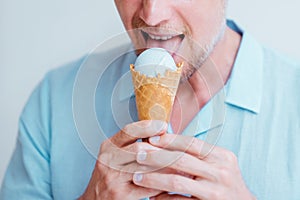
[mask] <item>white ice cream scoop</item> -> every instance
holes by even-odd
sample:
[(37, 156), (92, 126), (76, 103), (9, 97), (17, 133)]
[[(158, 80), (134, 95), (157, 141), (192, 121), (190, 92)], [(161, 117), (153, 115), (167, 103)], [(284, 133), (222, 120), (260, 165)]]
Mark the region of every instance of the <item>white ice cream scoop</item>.
[(147, 50), (146, 50), (137, 57), (136, 61), (134, 66), (135, 70), (149, 77), (155, 77), (159, 74), (162, 76), (164, 76), (166, 70), (176, 71), (177, 69), (176, 63), (168, 51), (162, 48), (151, 48)]

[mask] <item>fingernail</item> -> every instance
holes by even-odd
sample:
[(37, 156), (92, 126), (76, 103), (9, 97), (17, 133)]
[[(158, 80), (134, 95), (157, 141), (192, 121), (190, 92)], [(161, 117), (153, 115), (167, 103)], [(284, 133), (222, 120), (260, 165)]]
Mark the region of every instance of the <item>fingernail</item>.
[(154, 136), (149, 138), (150, 143), (154, 143), (155, 144), (159, 143), (160, 137), (161, 136)]
[(137, 159), (138, 161), (142, 161), (146, 160), (147, 154), (147, 152), (145, 151), (141, 151), (137, 153)]
[(139, 173), (135, 173), (133, 177), (134, 181), (137, 182), (141, 182), (143, 178), (143, 175)]

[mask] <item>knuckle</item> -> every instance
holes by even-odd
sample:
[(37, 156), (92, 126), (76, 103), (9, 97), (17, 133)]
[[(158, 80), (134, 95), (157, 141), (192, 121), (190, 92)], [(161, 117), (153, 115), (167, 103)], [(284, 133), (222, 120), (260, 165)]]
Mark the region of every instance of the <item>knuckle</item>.
[(100, 154), (104, 152), (108, 152), (111, 151), (112, 148), (116, 148), (116, 147), (111, 138), (109, 139), (107, 139), (101, 143), (99, 153)]
[(132, 144), (131, 151), (134, 151), (132, 152), (136, 153), (140, 151), (142, 151), (155, 150), (155, 148), (148, 143), (144, 142), (136, 142)]
[(109, 186), (111, 180), (107, 174), (106, 176), (104, 176), (102, 180), (103, 182), (107, 187), (110, 192), (111, 192), (113, 191), (110, 191), (114, 189), (110, 187)]
[(197, 152), (197, 155), (201, 156), (199, 155), (201, 155), (202, 145), (203, 145), (201, 141), (198, 139), (194, 137), (192, 137), (190, 144), (188, 144), (190, 149), (191, 149), (192, 152)]
[(98, 156), (98, 158), (99, 168), (102, 169), (105, 167), (109, 168), (113, 168), (111, 169), (118, 167), (117, 161), (114, 155), (110, 153), (103, 153)]
[(136, 130), (144, 130), (150, 127), (151, 127), (151, 121), (149, 120), (143, 120), (129, 124), (131, 126), (127, 126), (129, 129), (130, 130), (134, 128)]
[(101, 153), (98, 157), (98, 161), (100, 162), (97, 162), (97, 167), (100, 169), (102, 169), (104, 163), (106, 166), (108, 162), (108, 155), (105, 153)]
[(190, 143), (190, 147), (194, 149), (199, 147), (199, 142), (197, 138), (193, 137), (192, 138)]
[(105, 151), (107, 148), (108, 144), (108, 140), (105, 140), (105, 142), (104, 140), (100, 146), (100, 153)]
[(220, 200), (221, 200), (227, 197), (229, 195), (224, 194), (224, 193), (220, 187), (217, 188), (212, 190), (208, 190), (206, 196), (205, 194), (205, 199)]
[(179, 157), (175, 163), (175, 166), (174, 167), (178, 169), (184, 169), (186, 166), (188, 160), (188, 156), (185, 154), (181, 155), (178, 155), (178, 157)]
[(95, 173), (97, 177), (98, 176), (102, 178), (108, 170), (108, 168), (106, 166), (99, 162), (97, 162), (94, 169), (93, 176)]
[(144, 131), (144, 134), (148, 135), (146, 136), (151, 136), (155, 133), (158, 133), (164, 130), (166, 130), (167, 126), (167, 124), (165, 122), (157, 120), (144, 120), (134, 123), (135, 127), (139, 129)]
[(133, 122), (135, 123), (128, 124), (124, 126), (120, 132), (121, 136), (121, 137), (126, 138), (137, 139), (140, 134), (141, 134), (141, 130), (144, 130), (138, 127), (140, 126), (136, 123), (140, 123), (138, 122)]
[(139, 127), (142, 128), (146, 128), (150, 126), (151, 125), (151, 121), (149, 120), (141, 120), (141, 121), (134, 123), (134, 125)]
[(131, 149), (130, 147), (131, 150), (130, 151), (134, 153), (136, 153), (142, 150), (143, 150), (143, 144), (140, 142), (135, 142), (137, 143), (133, 143)]
[(109, 195), (110, 193), (111, 199), (116, 200), (120, 199), (120, 197), (118, 189), (117, 189), (114, 187), (109, 187), (108, 191)]
[(165, 135), (160, 135), (159, 144), (160, 146), (164, 148), (168, 148), (169, 144), (170, 146), (173, 144), (171, 143), (175, 141), (175, 139), (171, 139), (168, 134), (163, 134)]
[(218, 173), (219, 177), (219, 180), (223, 182), (229, 180), (231, 178), (230, 175), (229, 170), (225, 167), (223, 167), (219, 169)]
[(138, 143), (140, 142), (138, 142), (131, 144), (131, 145), (129, 149), (129, 152), (134, 153), (138, 152), (139, 148), (139, 144)]
[(173, 176), (172, 180), (171, 181), (171, 189), (175, 191), (175, 190), (180, 192), (183, 191), (184, 191), (184, 185), (181, 180), (179, 176)]
[(222, 196), (221, 194), (218, 190), (214, 190), (210, 195), (210, 197), (209, 199), (219, 200), (224, 198)]
[(150, 145), (148, 143), (142, 142), (136, 142), (138, 143), (136, 147), (137, 149), (136, 148), (137, 152), (142, 151), (144, 151), (148, 149), (146, 148)]
[(237, 161), (237, 157), (236, 156), (233, 152), (229, 151), (228, 150), (225, 154), (225, 157), (227, 161), (232, 162), (236, 162)]
[(131, 128), (132, 125), (130, 124), (128, 124), (124, 126), (121, 132), (121, 134), (124, 134), (129, 135)]
[(113, 192), (116, 188), (112, 186), (114, 181), (115, 181), (116, 178), (111, 171), (109, 171), (103, 176), (103, 180), (102, 178), (104, 184), (105, 184), (108, 189), (108, 190)]

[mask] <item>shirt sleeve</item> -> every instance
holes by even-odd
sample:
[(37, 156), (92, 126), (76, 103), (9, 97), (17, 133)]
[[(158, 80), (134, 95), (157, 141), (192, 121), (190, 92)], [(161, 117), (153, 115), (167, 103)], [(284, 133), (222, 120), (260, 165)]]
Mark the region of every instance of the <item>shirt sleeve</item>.
[(5, 176), (0, 193), (0, 200), (7, 200), (32, 199), (44, 199), (42, 200), (52, 199), (51, 184), (50, 155), (50, 130), (49, 125), (51, 121), (49, 105), (50, 105), (48, 92), (49, 90), (47, 80), (45, 80), (35, 89), (25, 107), (19, 121), (19, 131), (16, 146)]

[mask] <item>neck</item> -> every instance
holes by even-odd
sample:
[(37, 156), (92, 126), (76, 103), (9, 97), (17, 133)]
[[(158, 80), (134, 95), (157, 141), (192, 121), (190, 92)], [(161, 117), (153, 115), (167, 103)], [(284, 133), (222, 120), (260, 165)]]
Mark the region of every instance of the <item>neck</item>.
[(172, 126), (175, 133), (181, 133), (199, 111), (227, 82), (233, 67), (238, 50), (241, 40), (241, 36), (237, 33), (227, 27), (222, 38), (217, 44), (209, 57), (198, 70), (193, 75), (187, 82), (181, 83), (178, 89), (174, 104), (173, 109), (171, 120)]

